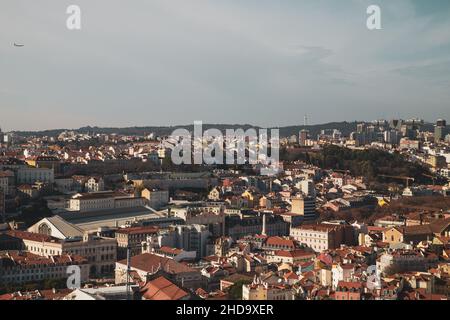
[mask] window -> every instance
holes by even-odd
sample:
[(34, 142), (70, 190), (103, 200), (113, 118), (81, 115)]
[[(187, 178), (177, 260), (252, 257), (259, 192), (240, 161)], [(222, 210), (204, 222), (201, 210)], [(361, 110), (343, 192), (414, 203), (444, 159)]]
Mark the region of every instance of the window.
[(51, 229), (46, 223), (42, 223), (38, 228), (38, 233), (46, 235), (51, 235)]

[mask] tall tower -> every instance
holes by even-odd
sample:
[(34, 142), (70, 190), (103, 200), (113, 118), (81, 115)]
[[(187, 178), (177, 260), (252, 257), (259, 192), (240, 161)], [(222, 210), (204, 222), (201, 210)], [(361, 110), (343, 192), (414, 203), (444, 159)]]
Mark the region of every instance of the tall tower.
[(262, 229), (262, 234), (263, 236), (267, 236), (266, 229), (266, 215), (267, 214), (263, 213)]

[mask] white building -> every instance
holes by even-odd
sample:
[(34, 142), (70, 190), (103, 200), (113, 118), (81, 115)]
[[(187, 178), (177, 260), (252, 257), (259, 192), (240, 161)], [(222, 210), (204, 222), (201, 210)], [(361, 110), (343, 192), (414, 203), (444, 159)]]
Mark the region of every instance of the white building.
[(147, 201), (147, 205), (151, 207), (151, 208), (158, 209), (168, 204), (169, 198), (169, 193), (167, 190), (149, 189), (145, 188), (141, 193), (141, 197), (146, 199)]
[(319, 252), (330, 249), (334, 249), (337, 248), (342, 238), (343, 237), (337, 237), (339, 234), (339, 226), (333, 225), (326, 225), (322, 224), (320, 225), (304, 225), (296, 227), (291, 227), (290, 232), (290, 236), (299, 242), (306, 245), (314, 250), (314, 251)]
[(5, 171), (0, 171), (0, 190), (4, 190), (2, 191), (7, 195), (13, 196), (15, 192), (15, 176), (13, 171), (7, 170)]
[(84, 212), (105, 210), (119, 208), (131, 208), (143, 206), (145, 205), (145, 200), (144, 198), (129, 196), (124, 194), (120, 194), (112, 192), (100, 192), (94, 193), (77, 194), (72, 197), (69, 202), (69, 210), (73, 211), (77, 211)]
[(52, 237), (48, 235), (21, 231), (9, 231), (8, 235), (22, 240), (24, 249), (33, 254), (46, 257), (59, 256), (64, 254), (79, 255), (87, 259), (90, 266), (90, 274), (102, 274), (114, 272), (115, 263), (117, 259), (117, 239), (98, 237), (91, 234), (86, 234), (82, 237), (70, 238), (63, 240)]
[(307, 180), (303, 180), (297, 183), (297, 186), (305, 196), (310, 197), (315, 197), (316, 195), (315, 185), (313, 181), (308, 179)]
[(47, 235), (55, 238), (65, 240), (63, 239), (82, 237), (84, 233), (82, 229), (68, 222), (59, 216), (56, 215), (52, 217), (44, 218), (33, 225), (26, 230), (29, 232)]
[(74, 265), (80, 267), (80, 279), (82, 284), (89, 279), (89, 264), (87, 260), (80, 256), (65, 255), (48, 257), (39, 256), (28, 252), (16, 251), (4, 251), (0, 253), (0, 260), (3, 264), (0, 270), (0, 283), (5, 284), (20, 284), (30, 282), (34, 282), (47, 279), (63, 279), (68, 277), (68, 267)]
[(355, 269), (355, 266), (351, 264), (336, 264), (338, 265), (333, 265), (331, 270), (332, 286), (333, 289), (336, 289), (340, 281), (350, 282), (353, 278), (354, 273)]
[(104, 182), (102, 178), (100, 177), (90, 177), (85, 184), (85, 190), (90, 193), (104, 191)]
[(41, 182), (51, 184), (54, 182), (54, 169), (42, 168), (22, 167), (17, 170), (16, 176), (18, 184), (33, 184), (37, 182)]
[(244, 284), (242, 287), (242, 300), (250, 301), (255, 300), (267, 300), (271, 301), (276, 300), (295, 300), (295, 291), (289, 286), (284, 284), (274, 285), (270, 284), (259, 279), (255, 279), (252, 284)]
[(185, 225), (171, 226), (167, 229), (161, 230), (156, 234), (148, 237), (145, 245), (146, 249), (146, 252), (151, 252), (165, 246), (175, 248), (182, 249), (185, 251), (195, 251), (198, 258), (208, 255), (207, 248), (207, 242), (211, 234), (206, 226), (195, 224)]

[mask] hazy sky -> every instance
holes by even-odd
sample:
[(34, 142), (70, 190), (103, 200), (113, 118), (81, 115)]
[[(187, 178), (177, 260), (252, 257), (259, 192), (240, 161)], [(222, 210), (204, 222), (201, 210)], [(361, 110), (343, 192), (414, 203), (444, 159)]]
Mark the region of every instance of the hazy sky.
[[(209, 123), (248, 123), (265, 126), (302, 124), (305, 112), (312, 123), (323, 123), (331, 121), (421, 117), (431, 121), (441, 117), (450, 119), (450, 1), (444, 0), (148, 0), (122, 1), (118, 0), (2, 0), (0, 12), (0, 126), (5, 130), (29, 130), (55, 128), (75, 128), (86, 125), (111, 126), (126, 126), (192, 124), (195, 119)], [(80, 5), (82, 12), (82, 31), (69, 31), (66, 27), (66, 8), (72, 4)], [(370, 31), (366, 28), (366, 9), (371, 4), (379, 4), (382, 10), (382, 30)], [(26, 44), (23, 48), (13, 47), (14, 42)]]

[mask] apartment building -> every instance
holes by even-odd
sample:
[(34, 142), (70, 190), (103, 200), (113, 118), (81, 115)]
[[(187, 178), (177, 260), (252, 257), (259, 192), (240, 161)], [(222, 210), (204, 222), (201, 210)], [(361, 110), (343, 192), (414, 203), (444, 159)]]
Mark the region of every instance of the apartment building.
[(167, 190), (149, 189), (145, 188), (141, 193), (141, 197), (145, 199), (146, 199), (146, 201), (147, 205), (155, 209), (159, 209), (164, 206), (169, 202), (169, 193)]
[(4, 191), (6, 195), (13, 196), (15, 193), (15, 180), (16, 180), (14, 172), (10, 170), (6, 170), (4, 171), (0, 171), (0, 190)]
[[(263, 215), (249, 214), (234, 214), (225, 216), (225, 235), (237, 239), (250, 235), (260, 234), (264, 233), (269, 236), (285, 236), (289, 234), (289, 224), (283, 220), (283, 218), (277, 215), (261, 214)], [(265, 219), (265, 223), (263, 223), (263, 219)]]
[(0, 253), (0, 283), (9, 284), (19, 284), (38, 281), (48, 279), (63, 279), (68, 277), (68, 267), (75, 265), (80, 267), (81, 283), (86, 282), (89, 278), (89, 262), (84, 258), (80, 256), (65, 254), (48, 257), (40, 256), (29, 252), (15, 251), (5, 251)]
[(315, 196), (302, 196), (300, 197), (291, 199), (292, 206), (291, 207), (291, 212), (295, 214), (301, 215), (303, 219), (303, 221), (312, 221), (316, 219), (316, 201)]
[(271, 300), (269, 301), (278, 300), (295, 300), (295, 292), (290, 286), (283, 284), (275, 285), (264, 282), (257, 279), (250, 284), (244, 284), (242, 287), (242, 300)]
[(299, 242), (306, 245), (314, 250), (314, 251), (319, 252), (326, 250), (339, 248), (341, 244), (353, 245), (354, 239), (353, 227), (347, 225), (324, 224), (308, 225), (304, 225), (296, 227), (292, 227), (289, 235)]
[(211, 235), (209, 229), (203, 225), (194, 224), (190, 225), (173, 225), (166, 229), (161, 230), (156, 234), (148, 237), (145, 245), (148, 251), (154, 250), (165, 246), (175, 248), (182, 249), (189, 252), (196, 252), (196, 257), (199, 258), (206, 256), (212, 253), (208, 251), (208, 247), (207, 245)]
[(100, 177), (91, 177), (86, 181), (85, 186), (86, 193), (87, 192), (89, 193), (94, 192), (99, 192), (104, 191), (105, 186), (104, 185), (104, 180)]
[(159, 228), (155, 226), (148, 226), (144, 227), (134, 227), (118, 229), (115, 233), (115, 237), (117, 242), (118, 255), (118, 259), (123, 259), (127, 257), (127, 248), (130, 247), (131, 253), (132, 256), (140, 254), (142, 251), (142, 246), (143, 242), (146, 242), (148, 237), (153, 235), (157, 235)]
[(137, 207), (145, 205), (145, 199), (140, 197), (135, 197), (120, 193), (116, 192), (99, 192), (97, 193), (87, 193), (74, 195), (69, 202), (69, 210), (74, 211), (85, 212), (105, 210), (119, 208), (130, 208)]
[(117, 258), (117, 243), (116, 239), (99, 237), (91, 234), (86, 234), (82, 237), (69, 238), (64, 240), (55, 238), (48, 235), (15, 230), (6, 232), (7, 235), (21, 240), (23, 249), (33, 254), (46, 257), (58, 256), (64, 254), (77, 255), (85, 257), (90, 266), (90, 275), (106, 274), (113, 272)]
[(438, 256), (434, 254), (426, 255), (420, 251), (412, 250), (400, 250), (396, 251), (383, 253), (377, 260), (376, 265), (378, 274), (392, 274), (397, 272), (418, 271), (426, 271), (430, 268), (436, 266), (438, 262)]
[(334, 293), (335, 300), (361, 300), (364, 290), (363, 284), (359, 282), (353, 282), (339, 281), (338, 285), (337, 286), (335, 294)]
[(39, 182), (50, 184), (54, 183), (54, 173), (53, 169), (45, 168), (22, 167), (16, 170), (16, 174), (17, 184), (33, 184)]
[[(184, 264), (175, 261), (175, 260), (149, 253), (144, 253), (130, 258), (130, 265), (131, 271), (137, 275), (142, 281), (146, 281), (147, 277), (155, 274), (159, 272), (164, 272), (167, 276), (169, 280), (185, 288), (192, 288), (196, 289), (205, 286), (206, 281), (202, 276), (200, 270), (192, 268)], [(115, 283), (120, 284), (125, 283), (127, 278), (127, 259), (126, 259), (116, 262), (115, 277)]]

